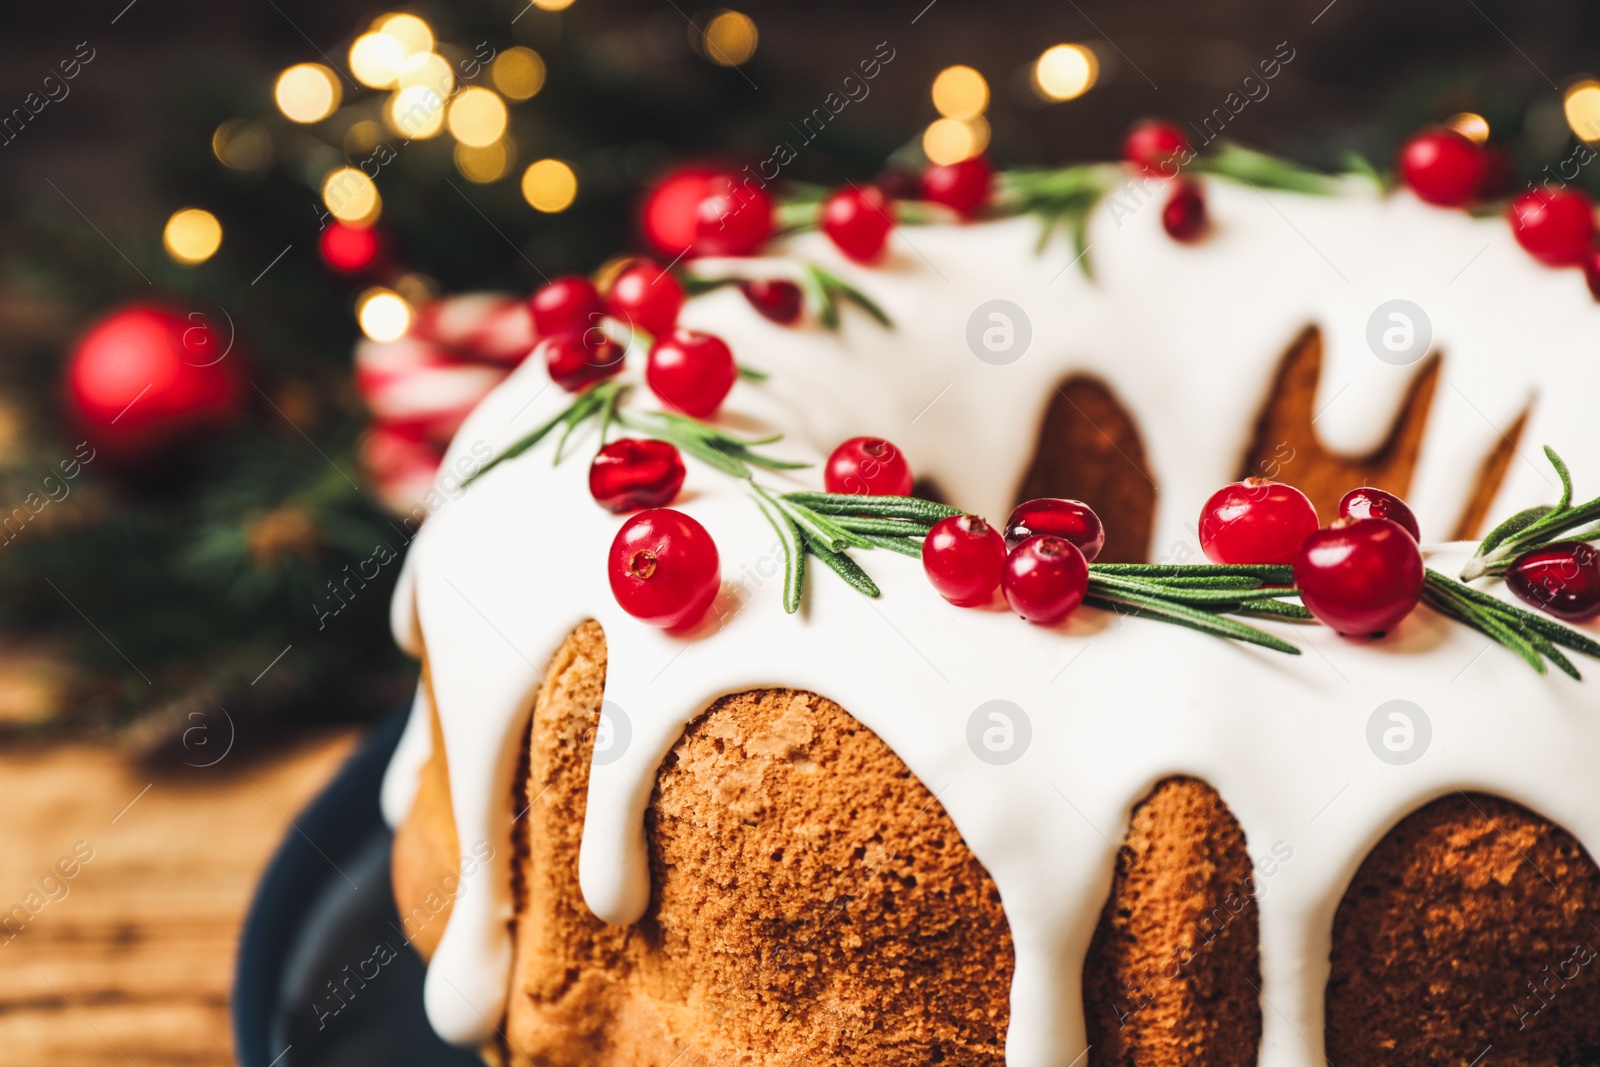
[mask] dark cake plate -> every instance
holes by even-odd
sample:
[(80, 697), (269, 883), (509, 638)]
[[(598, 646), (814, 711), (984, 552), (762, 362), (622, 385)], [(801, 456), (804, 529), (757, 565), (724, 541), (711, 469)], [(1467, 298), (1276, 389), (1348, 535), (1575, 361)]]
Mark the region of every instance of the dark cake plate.
[(405, 717), (400, 714), (378, 726), (316, 799), (299, 815), (266, 870), (244, 923), (234, 980), (232, 1010), (235, 1051), (241, 1067), (308, 1067), (380, 1064), (389, 1067), (483, 1067), (477, 1055), (443, 1043), (430, 1028), (423, 1009), (424, 964), (402, 937), (389, 878), (392, 837), (379, 812), (379, 793), (384, 770), (403, 730)]

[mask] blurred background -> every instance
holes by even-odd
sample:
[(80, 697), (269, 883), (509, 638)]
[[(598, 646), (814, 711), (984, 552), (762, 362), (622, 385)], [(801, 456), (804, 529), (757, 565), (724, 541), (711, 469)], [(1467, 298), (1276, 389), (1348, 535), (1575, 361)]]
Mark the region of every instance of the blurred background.
[[(363, 0), (114, 0), (8, 10), (0, 51), (0, 810), (21, 814), (0, 838), (0, 909), (23, 901), (25, 927), (0, 928), (0, 1049), (30, 1049), (20, 1061), (228, 1063), (227, 978), (239, 916), (266, 855), (350, 746), (359, 726), (402, 705), (416, 675), (388, 638), (387, 599), (443, 445), (468, 408), (528, 351), (523, 298), (543, 280), (641, 250), (637, 204), (651, 183), (689, 163), (755, 164), (789, 145), (788, 179), (826, 184), (985, 153), (1001, 168), (1113, 158), (1131, 122), (1156, 115), (1320, 167), (1339, 168), (1355, 152), (1385, 170), (1405, 135), (1438, 121), (1501, 146), (1515, 188), (1560, 165), (1600, 130), (1600, 6), (1555, 0), (1013, 2), (741, 3), (737, 10), (674, 0), (465, 0), (383, 8)], [(82, 841), (94, 855), (56, 896), (40, 883)], [(1282, 66), (1270, 82), (1251, 77), (1269, 59)], [(443, 78), (449, 106), (426, 106)]]

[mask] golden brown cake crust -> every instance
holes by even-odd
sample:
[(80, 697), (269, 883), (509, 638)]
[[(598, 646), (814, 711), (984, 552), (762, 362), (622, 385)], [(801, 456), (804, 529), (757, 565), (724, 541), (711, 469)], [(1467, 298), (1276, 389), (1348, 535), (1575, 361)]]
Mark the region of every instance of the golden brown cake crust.
[(848, 1063), (888, 1067), (1001, 1064), (1012, 967), (1012, 944), (996, 889), (933, 796), (879, 739), (832, 702), (788, 689), (758, 691), (721, 699), (691, 724), (663, 763), (647, 817), (653, 897), (646, 918), (631, 928), (606, 927), (586, 911), (576, 879), (593, 725), (598, 719), (605, 668), (604, 637), (592, 622), (574, 632), (553, 661), (533, 712), (525, 820), (526, 899), (515, 928), (515, 972), (505, 1034), (515, 1061), (553, 1067)]

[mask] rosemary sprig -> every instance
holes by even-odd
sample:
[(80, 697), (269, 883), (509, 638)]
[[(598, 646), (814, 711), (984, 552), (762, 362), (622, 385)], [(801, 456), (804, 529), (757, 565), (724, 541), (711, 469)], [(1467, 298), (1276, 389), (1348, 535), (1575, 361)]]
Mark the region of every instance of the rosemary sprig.
[(569, 406), (508, 447), (497, 456), (487, 462), (463, 482), (463, 487), (471, 484), (502, 463), (515, 458), (532, 449), (558, 427), (564, 428), (563, 439), (578, 425), (603, 411), (613, 411), (618, 398), (625, 387), (621, 382), (609, 381), (600, 384), (578, 395)]
[(797, 282), (805, 296), (807, 303), (823, 325), (829, 329), (837, 329), (840, 324), (839, 306), (844, 302), (853, 303), (886, 329), (893, 329), (893, 323), (882, 307), (857, 288), (819, 265), (807, 262), (803, 264)]
[[(1600, 521), (1600, 497), (1576, 506), (1572, 504), (1573, 488), (1569, 470), (1557, 453), (1547, 445), (1543, 450), (1559, 476), (1563, 493), (1555, 506), (1540, 506), (1520, 511), (1497, 526), (1485, 537), (1461, 572), (1461, 580), (1468, 581), (1484, 576), (1502, 577), (1516, 557), (1530, 550), (1559, 539), (1562, 535)], [(1579, 540), (1593, 540), (1600, 536), (1600, 528), (1580, 531)]]
[(1430, 568), (1426, 571), (1423, 598), (1430, 606), (1485, 634), (1519, 654), (1541, 674), (1546, 673), (1545, 659), (1575, 679), (1580, 679), (1579, 671), (1554, 647), (1558, 645), (1600, 659), (1600, 642), (1545, 616), (1516, 607), (1486, 593), (1466, 585)]
[(1230, 179), (1254, 186), (1317, 195), (1329, 195), (1337, 191), (1341, 184), (1338, 178), (1305, 167), (1299, 164), (1229, 142), (1223, 142), (1215, 153), (1197, 158), (1189, 165), (1196, 171)]

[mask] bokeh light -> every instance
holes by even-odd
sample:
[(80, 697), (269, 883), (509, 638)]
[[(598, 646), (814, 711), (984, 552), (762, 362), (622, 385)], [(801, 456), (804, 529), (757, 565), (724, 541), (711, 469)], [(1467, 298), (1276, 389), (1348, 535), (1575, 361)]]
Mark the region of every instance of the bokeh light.
[(457, 143), (454, 149), (454, 161), (458, 170), (467, 180), (481, 184), (492, 182), (504, 177), (511, 170), (515, 157), (515, 146), (509, 137), (503, 137), (492, 144), (480, 147)]
[(233, 119), (221, 123), (213, 133), (212, 144), (213, 151), (219, 161), (232, 169), (243, 171), (259, 171), (270, 164), (273, 156), (273, 143), (269, 132), (261, 124), (240, 119)]
[(521, 191), (526, 201), (537, 210), (546, 213), (556, 213), (564, 210), (571, 205), (575, 198), (577, 190), (576, 175), (567, 163), (554, 159), (544, 159), (531, 164), (524, 173), (521, 180)]
[(435, 40), (432, 30), (428, 23), (416, 15), (404, 13), (384, 15), (373, 23), (373, 30), (397, 41), (406, 57), (428, 52), (432, 50)]
[(978, 71), (968, 66), (958, 65), (945, 68), (934, 79), (931, 90), (932, 100), (937, 111), (944, 117), (962, 120), (973, 118), (983, 113), (989, 101), (989, 88), (987, 82)]
[(720, 66), (735, 67), (747, 62), (757, 51), (759, 36), (755, 22), (746, 14), (730, 9), (724, 9), (715, 13), (704, 25), (703, 30), (697, 27), (690, 29), (691, 42), (705, 58)]
[(443, 57), (433, 53), (420, 53), (410, 57), (402, 63), (396, 82), (397, 87), (402, 90), (414, 87), (422, 87), (432, 90), (442, 98), (448, 98), (454, 90), (455, 84), (454, 72), (449, 63)]
[(354, 123), (348, 128), (342, 141), (342, 145), (346, 155), (352, 159), (368, 156), (385, 138), (386, 134), (382, 123), (368, 119), (364, 119)]
[(506, 105), (495, 92), (481, 87), (470, 87), (459, 93), (449, 106), (447, 122), (450, 133), (462, 144), (473, 147), (485, 147), (495, 143), (505, 133), (508, 117)]
[(571, 6), (574, 0), (533, 0), (535, 6), (547, 11), (561, 11)]
[(1045, 100), (1059, 102), (1073, 99), (1088, 91), (1097, 81), (1099, 70), (1098, 60), (1093, 51), (1081, 44), (1059, 44), (1048, 49), (1035, 61), (1032, 74), (1032, 84), (1037, 94)]
[(1483, 115), (1471, 112), (1461, 112), (1445, 120), (1445, 125), (1478, 144), (1486, 143), (1490, 135), (1490, 125)]
[(1565, 94), (1564, 109), (1567, 122), (1574, 134), (1584, 141), (1600, 141), (1600, 81), (1587, 79), (1570, 87)]
[(381, 200), (375, 182), (359, 169), (344, 167), (330, 172), (324, 179), (322, 186), (323, 201), (329, 212), (342, 222), (369, 225), (376, 220), (381, 212)]
[(363, 292), (357, 300), (357, 317), (361, 330), (369, 339), (381, 342), (394, 341), (404, 336), (409, 329), (413, 320), (412, 306), (399, 294), (390, 289), (374, 287)]
[(981, 153), (988, 144), (990, 134), (988, 123), (980, 117), (964, 120), (942, 118), (931, 123), (924, 132), (922, 143), (924, 153), (931, 162), (937, 164), (952, 164)]
[(327, 117), (338, 107), (342, 93), (340, 84), (334, 72), (327, 67), (316, 63), (303, 63), (289, 67), (280, 74), (274, 89), (275, 102), (282, 113), (292, 121), (304, 124), (314, 123)]
[(175, 213), (168, 219), (163, 232), (163, 244), (169, 255), (182, 265), (196, 265), (209, 259), (219, 249), (222, 239), (222, 228), (217, 218), (210, 212), (199, 208), (186, 208)]
[(357, 80), (368, 87), (382, 89), (391, 87), (397, 79), (401, 66), (407, 57), (406, 49), (399, 39), (387, 33), (369, 32), (358, 37), (353, 43), (349, 51), (349, 60), (351, 71)]
[(423, 86), (411, 86), (392, 95), (385, 110), (385, 119), (396, 132), (413, 139), (427, 139), (437, 135), (443, 128), (445, 117), (445, 108), (440, 95), (433, 90)]
[(491, 76), (496, 88), (509, 99), (519, 101), (529, 99), (538, 93), (543, 86), (546, 75), (545, 63), (538, 53), (526, 47), (517, 46), (503, 50), (494, 60), (491, 70)]

